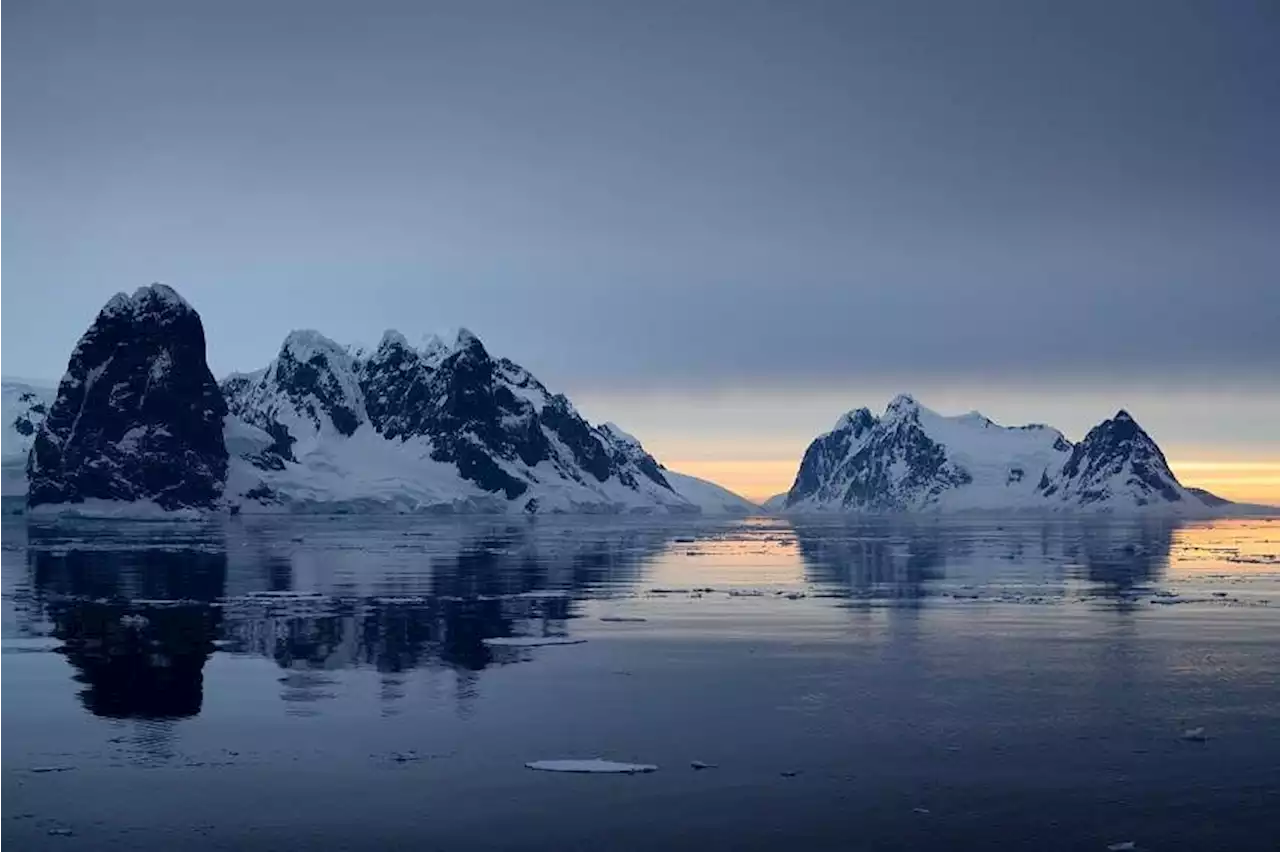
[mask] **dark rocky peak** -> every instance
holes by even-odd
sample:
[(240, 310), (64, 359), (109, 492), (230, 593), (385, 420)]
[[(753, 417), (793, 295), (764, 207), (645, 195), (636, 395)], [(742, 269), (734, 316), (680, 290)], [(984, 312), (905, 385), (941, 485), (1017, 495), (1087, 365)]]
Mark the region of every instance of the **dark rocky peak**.
[(832, 431), (836, 432), (849, 431), (854, 438), (860, 438), (877, 424), (878, 420), (867, 407), (863, 407), (848, 412), (839, 419)]
[(477, 336), (464, 329), (459, 332), (453, 350), (440, 364), (435, 376), (437, 396), (440, 400), (439, 415), (444, 423), (458, 428), (477, 427), (487, 432), (500, 416), (500, 401), (494, 387), (495, 363)]
[(359, 380), (370, 422), (385, 436), (393, 439), (410, 437), (423, 432), (423, 424), (434, 405), (431, 381), (435, 371), (428, 358), (410, 346), (405, 338), (396, 331), (387, 331), (372, 356), (359, 365)]
[[(834, 475), (862, 445), (880, 421), (866, 407), (848, 411), (839, 419), (832, 430), (816, 438), (806, 450), (794, 481), (786, 499), (787, 506), (832, 488)], [(826, 493), (823, 498), (829, 498), (832, 494)]]
[(630, 485), (625, 465), (629, 463), (635, 466), (648, 478), (669, 490), (671, 486), (663, 473), (665, 468), (650, 454), (645, 450), (637, 438), (626, 432), (612, 422), (608, 422), (598, 427), (599, 432), (608, 444), (613, 455), (616, 466), (621, 470), (622, 482)]
[(908, 394), (898, 394), (887, 406), (884, 419), (918, 419), (920, 405), (914, 397)]
[(44, 426), (37, 435), (28, 464), (30, 504), (69, 503), (92, 499), (128, 501), (153, 500), (165, 508), (210, 507), (220, 496), (228, 458), (223, 439), (223, 419), (227, 412), (225, 401), (206, 364), (204, 328), (197, 312), (169, 286), (156, 284), (111, 298), (76, 345)]
[(458, 332), (450, 355), (466, 359), (489, 360), (489, 355), (479, 337), (466, 328), (461, 328)]
[(418, 349), (426, 361), (430, 364), (435, 364), (447, 357), (451, 350), (441, 337), (435, 334), (428, 334), (423, 337), (422, 342)]
[(1145, 506), (1152, 502), (1175, 502), (1183, 500), (1183, 490), (1169, 467), (1161, 449), (1126, 410), (1120, 410), (1114, 417), (1097, 425), (1074, 447), (1058, 478), (1041, 489), (1045, 496), (1077, 499), (1082, 505), (1119, 500)]
[(364, 418), (364, 405), (358, 379), (356, 362), (350, 351), (314, 330), (297, 330), (287, 336), (276, 359), (264, 375), (263, 382), (266, 393), (282, 397), (271, 402), (267, 413), (283, 416), (289, 407), (320, 432), (329, 423), (340, 435), (352, 435)]

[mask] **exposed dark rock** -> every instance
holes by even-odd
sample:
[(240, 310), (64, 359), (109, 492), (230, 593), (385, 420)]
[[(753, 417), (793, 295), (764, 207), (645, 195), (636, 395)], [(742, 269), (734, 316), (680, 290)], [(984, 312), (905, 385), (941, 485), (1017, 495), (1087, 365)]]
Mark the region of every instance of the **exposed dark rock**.
[(227, 470), (227, 451), (223, 440), (224, 399), (206, 364), (204, 331), (199, 315), (170, 288), (158, 284), (112, 298), (78, 342), (45, 422), (36, 436), (28, 462), (29, 504), (78, 503), (88, 499), (127, 501), (150, 500), (167, 509), (211, 507), (220, 497)]
[(1042, 490), (1042, 494), (1086, 506), (1117, 501), (1144, 506), (1155, 502), (1174, 503), (1183, 500), (1183, 489), (1170, 469), (1160, 448), (1126, 411), (1121, 410), (1112, 418), (1095, 427), (1076, 445), (1055, 481)]

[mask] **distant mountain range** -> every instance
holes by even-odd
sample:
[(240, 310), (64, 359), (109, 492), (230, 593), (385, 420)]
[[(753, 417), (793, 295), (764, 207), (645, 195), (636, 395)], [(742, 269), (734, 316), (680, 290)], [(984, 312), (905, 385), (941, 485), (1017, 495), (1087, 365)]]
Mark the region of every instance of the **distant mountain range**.
[[(4, 383), (3, 494), (21, 496), (40, 511), (106, 514), (222, 509), (234, 512), (437, 512), (753, 514), (762, 508), (715, 484), (666, 469), (636, 439), (614, 424), (591, 425), (573, 406), (512, 360), (492, 357), (478, 337), (464, 329), (451, 344), (432, 336), (416, 347), (391, 330), (371, 352), (340, 345), (315, 331), (292, 331), (266, 368), (216, 381), (206, 365), (204, 329), (198, 313), (171, 288), (157, 284), (111, 298), (78, 343), (57, 389), (8, 380)], [(1235, 508), (1226, 500), (1179, 483), (1157, 445), (1125, 410), (1100, 424), (1076, 445), (1049, 426), (1003, 427), (977, 413), (943, 417), (902, 394), (878, 417), (865, 408), (849, 411), (805, 450), (792, 489), (765, 502), (765, 512), (831, 512), (1086, 511), (1209, 514)]]
[(1156, 510), (1201, 515), (1230, 503), (1203, 490), (1184, 488), (1170, 469), (1160, 448), (1124, 409), (1091, 430), (1080, 443), (1072, 444), (1060, 431), (1041, 424), (1016, 427), (1000, 426), (977, 412), (951, 417), (940, 415), (902, 394), (878, 418), (865, 408), (850, 411), (808, 447), (790, 492), (769, 499), (766, 509), (794, 512), (831, 511), (870, 513), (937, 511), (980, 511), (1071, 510), (1125, 512)]

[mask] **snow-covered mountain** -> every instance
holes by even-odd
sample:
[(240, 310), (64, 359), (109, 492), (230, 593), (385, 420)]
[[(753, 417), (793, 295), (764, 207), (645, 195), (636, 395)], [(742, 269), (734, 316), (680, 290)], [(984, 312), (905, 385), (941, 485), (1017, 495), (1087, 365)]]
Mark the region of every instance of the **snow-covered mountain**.
[(29, 493), (30, 506), (52, 504), (78, 512), (128, 514), (130, 509), (205, 509), (223, 506), (239, 511), (394, 511), (746, 513), (753, 505), (708, 482), (667, 471), (632, 437), (613, 425), (593, 427), (570, 404), (513, 361), (492, 358), (479, 338), (464, 328), (451, 346), (430, 335), (416, 348), (392, 330), (371, 351), (342, 346), (314, 331), (293, 331), (267, 368), (214, 383), (205, 360), (203, 327), (198, 315), (172, 288), (156, 284), (111, 299), (79, 342), (57, 391), (5, 383), (5, 494)]
[(768, 498), (760, 504), (763, 510), (770, 513), (783, 511), (786, 507), (786, 502), (790, 492), (783, 492), (775, 495)]
[(1038, 485), (1039, 492), (1048, 500), (1073, 506), (1123, 509), (1186, 503), (1196, 508), (1212, 505), (1194, 493), (1182, 487), (1170, 469), (1160, 448), (1124, 409), (1115, 416), (1096, 426), (1076, 445), (1056, 477), (1045, 477)]
[(686, 474), (676, 472), (664, 467), (663, 472), (666, 479), (681, 496), (698, 506), (703, 514), (725, 515), (743, 517), (761, 514), (761, 507), (747, 499), (715, 483)]
[(56, 389), (49, 385), (4, 379), (2, 387), (3, 397), (2, 410), (3, 430), (0, 434), (1, 449), (0, 460), (0, 482), (3, 496), (24, 497), (27, 492), (26, 468), (28, 456), (36, 434), (56, 396)]
[(106, 502), (151, 505), (166, 510), (212, 508), (220, 499), (226, 474), (227, 456), (223, 438), (224, 400), (206, 364), (204, 331), (199, 315), (172, 289), (158, 284), (114, 296), (102, 309), (75, 348), (48, 414), (35, 433), (27, 464), (28, 505)]
[(1041, 424), (1005, 428), (976, 412), (958, 416), (940, 416), (906, 394), (895, 398), (879, 418), (863, 407), (843, 415), (832, 430), (816, 438), (807, 449), (783, 508), (794, 512), (817, 511), (879, 512), (1068, 509), (1123, 511), (1158, 508), (1203, 512), (1208, 506), (1177, 482), (1156, 445), (1125, 411), (1096, 428), (1075, 447), (1059, 431)]
[[(354, 352), (311, 330), (289, 334), (273, 364), (255, 374), (230, 376), (221, 386), (233, 416), (227, 427), (233, 459), (227, 499), (243, 501), (246, 512), (255, 504), (301, 510), (390, 508), (405, 511), (644, 512), (697, 513), (706, 502), (699, 494), (690, 500), (669, 482), (662, 467), (632, 437), (613, 426), (593, 428), (564, 396), (552, 393), (524, 368), (506, 359), (493, 359), (477, 336), (463, 328), (452, 347), (430, 337), (421, 348), (411, 346), (403, 335), (390, 330), (371, 353)], [(684, 482), (692, 492), (700, 481)]]

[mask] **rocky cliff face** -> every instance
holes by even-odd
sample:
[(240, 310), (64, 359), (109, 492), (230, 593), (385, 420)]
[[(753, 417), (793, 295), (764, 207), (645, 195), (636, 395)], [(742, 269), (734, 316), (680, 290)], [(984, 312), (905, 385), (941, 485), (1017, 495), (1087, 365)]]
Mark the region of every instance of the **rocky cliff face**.
[[(281, 502), (327, 499), (388, 502), (411, 511), (436, 506), (461, 510), (588, 511), (697, 511), (695, 505), (674, 490), (655, 461), (629, 435), (590, 425), (564, 396), (552, 393), (525, 369), (511, 361), (492, 357), (478, 337), (463, 329), (451, 347), (432, 337), (416, 349), (398, 332), (388, 332), (371, 353), (354, 353), (314, 332), (295, 332), (287, 339), (279, 357), (264, 372), (228, 379), (222, 386), (234, 416), (270, 436), (275, 450), (263, 457), (265, 437), (250, 460), (264, 471), (271, 456), (286, 460), (280, 476), (264, 476), (264, 493)], [(331, 472), (346, 470), (341, 482), (331, 482)]]
[(1034, 500), (1035, 477), (1061, 466), (1071, 447), (1056, 430), (1038, 426), (1013, 428), (1001, 427), (976, 412), (958, 417), (945, 417), (922, 406), (910, 396), (899, 395), (879, 418), (863, 407), (843, 416), (832, 431), (819, 437), (809, 446), (785, 505), (790, 510), (833, 510), (863, 512), (895, 512), (928, 510), (1016, 508)]
[(1177, 483), (1156, 443), (1124, 411), (1094, 429), (1074, 447), (1059, 431), (1046, 426), (1002, 427), (976, 412), (954, 417), (941, 416), (905, 395), (897, 397), (879, 418), (863, 407), (843, 416), (832, 431), (816, 438), (806, 451), (784, 507), (789, 511), (874, 512), (997, 510), (1203, 510), (1209, 505)]
[(89, 500), (150, 501), (165, 509), (213, 507), (221, 495), (229, 461), (222, 433), (227, 407), (206, 363), (204, 330), (199, 316), (173, 289), (157, 284), (111, 298), (77, 344), (46, 418), (36, 433), (28, 461), (29, 505), (76, 504)]
[(1184, 489), (1170, 469), (1160, 448), (1126, 411), (1120, 410), (1115, 417), (1095, 426), (1082, 441), (1077, 444), (1056, 478), (1045, 478), (1038, 490), (1049, 501), (1083, 507), (1154, 506), (1164, 504), (1203, 503), (1200, 498)]

